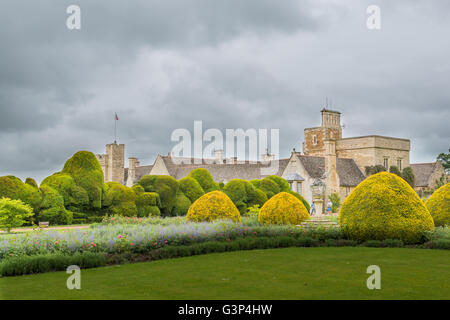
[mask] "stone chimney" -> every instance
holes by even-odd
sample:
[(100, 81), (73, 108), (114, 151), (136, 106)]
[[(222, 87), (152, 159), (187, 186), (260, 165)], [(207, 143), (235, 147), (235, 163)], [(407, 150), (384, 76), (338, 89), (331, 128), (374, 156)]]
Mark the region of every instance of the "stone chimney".
[(223, 150), (221, 149), (217, 149), (219, 150), (214, 150), (214, 161), (215, 159), (214, 163), (219, 164), (223, 164), (224, 161), (223, 156)]
[(335, 140), (324, 140), (325, 154), (325, 168), (326, 182), (325, 201), (328, 202), (328, 196), (332, 193), (339, 193), (339, 186), (340, 186), (338, 173), (337, 172), (337, 167), (336, 144)]
[(128, 177), (126, 182), (126, 186), (131, 187), (135, 184), (136, 180), (136, 170), (139, 165), (139, 161), (137, 158), (131, 157), (128, 160), (129, 165), (128, 172)]
[(275, 156), (273, 154), (269, 154), (269, 152), (267, 148), (265, 154), (262, 154), (261, 157), (261, 161), (265, 163), (267, 163), (275, 159)]

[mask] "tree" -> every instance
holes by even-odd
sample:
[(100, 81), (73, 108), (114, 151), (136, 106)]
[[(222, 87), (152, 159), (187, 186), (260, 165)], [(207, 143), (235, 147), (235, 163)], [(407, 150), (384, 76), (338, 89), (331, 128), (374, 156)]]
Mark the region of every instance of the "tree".
[(440, 161), (443, 166), (445, 170), (447, 175), (450, 174), (450, 150), (449, 148), (449, 153), (442, 153), (438, 155), (437, 160)]
[(391, 173), (395, 174), (400, 177), (402, 177), (402, 175), (398, 167), (396, 166), (390, 166), (389, 171)]
[(23, 225), (26, 222), (25, 218), (33, 216), (33, 210), (30, 205), (26, 204), (20, 200), (12, 200), (8, 198), (0, 198), (0, 228), (5, 229), (9, 233), (12, 228), (19, 227)]
[(407, 167), (403, 169), (401, 176), (413, 189), (415, 185), (415, 176), (413, 171), (411, 167)]
[(367, 166), (365, 169), (366, 176), (370, 176), (377, 173), (386, 171), (387, 170), (384, 166), (380, 165), (375, 165), (377, 166)]

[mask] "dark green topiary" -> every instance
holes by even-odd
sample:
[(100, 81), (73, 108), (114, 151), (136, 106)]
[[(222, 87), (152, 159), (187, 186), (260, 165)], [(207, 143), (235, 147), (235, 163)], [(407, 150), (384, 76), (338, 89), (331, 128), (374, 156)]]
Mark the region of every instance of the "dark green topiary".
[(66, 207), (72, 207), (77, 209), (77, 211), (82, 211), (89, 206), (89, 197), (87, 191), (81, 187), (76, 184), (74, 179), (69, 175), (60, 173), (56, 173), (51, 176), (45, 178), (41, 184), (41, 186), (47, 185), (58, 191), (64, 199), (64, 203)]
[(241, 215), (245, 214), (247, 212), (247, 208), (250, 206), (257, 204), (258, 203), (254, 203), (256, 199), (256, 192), (254, 186), (249, 182), (245, 180), (239, 179), (233, 179), (226, 184), (224, 188), (224, 193), (228, 195), (228, 196), (233, 202), (239, 210)]
[(192, 203), (200, 197), (205, 193), (200, 184), (193, 178), (189, 177), (185, 177), (185, 178), (179, 180), (179, 186), (180, 190), (185, 196), (189, 198), (190, 202)]
[(192, 203), (191, 202), (187, 196), (186, 196), (182, 193), (178, 193), (176, 197), (176, 200), (174, 208), (172, 212), (172, 215), (177, 216), (185, 216), (187, 213)]
[(104, 206), (108, 207), (108, 211), (113, 214), (116, 214), (124, 216), (137, 216), (138, 212), (135, 202), (136, 200), (136, 194), (132, 189), (121, 184), (116, 182), (107, 182), (107, 188), (106, 195), (103, 204)]
[(25, 183), (35, 188), (38, 188), (38, 186), (36, 182), (33, 178), (28, 177), (27, 179), (26, 177)]
[(251, 207), (257, 205), (261, 208), (268, 199), (266, 195), (261, 189), (255, 188), (255, 197), (252, 202), (248, 204), (248, 207)]
[(275, 175), (270, 175), (272, 176), (269, 176), (265, 179), (269, 179), (275, 182), (278, 186), (280, 190), (280, 192), (287, 192), (290, 190), (290, 186), (288, 181), (280, 177)]
[(211, 175), (207, 169), (202, 168), (198, 168), (193, 170), (189, 173), (188, 177), (194, 178), (200, 185), (206, 194), (212, 191), (219, 190), (219, 186), (218, 183), (214, 182), (212, 175)]
[(143, 192), (138, 194), (135, 201), (137, 208), (139, 217), (154, 216), (160, 216), (160, 212), (159, 208), (161, 205), (160, 199), (158, 194), (153, 192), (147, 192)]
[(39, 190), (31, 185), (23, 183), (19, 178), (12, 176), (5, 176), (0, 178), (0, 198), (4, 197), (9, 198), (13, 200), (21, 200), (26, 204), (30, 205), (35, 213), (39, 211), (40, 205), (42, 198)]
[(269, 199), (280, 192), (281, 191), (279, 185), (273, 181), (274, 180), (267, 178), (265, 178), (261, 180), (259, 188), (265, 193), (268, 199)]
[(162, 175), (146, 175), (139, 180), (138, 184), (142, 186), (146, 192), (155, 192), (159, 194), (161, 203), (161, 214), (164, 216), (171, 216), (172, 211), (175, 205), (176, 200), (176, 196), (178, 192), (179, 185), (177, 180), (170, 176)]
[(251, 180), (248, 182), (252, 183), (255, 188), (260, 188), (261, 182), (261, 180), (257, 179), (253, 179), (255, 180)]
[(43, 185), (40, 189), (42, 196), (42, 201), (40, 207), (40, 211), (38, 215), (38, 220), (41, 221), (48, 222), (53, 225), (66, 225), (72, 223), (73, 216), (72, 212), (65, 209), (64, 204), (64, 200), (60, 193), (54, 189), (47, 185)]
[(137, 184), (138, 185), (134, 185), (132, 188), (133, 190), (136, 194), (137, 195), (141, 194), (145, 192), (145, 190), (142, 186)]
[(103, 191), (104, 179), (103, 172), (99, 162), (93, 153), (86, 151), (79, 151), (72, 156), (65, 164), (62, 173), (70, 175), (74, 180), (77, 185), (87, 191), (91, 206), (95, 209), (101, 208)]
[(299, 199), (304, 204), (308, 211), (309, 213), (310, 211), (310, 206), (308, 202), (298, 193), (291, 190), (290, 190), (287, 192), (293, 195)]

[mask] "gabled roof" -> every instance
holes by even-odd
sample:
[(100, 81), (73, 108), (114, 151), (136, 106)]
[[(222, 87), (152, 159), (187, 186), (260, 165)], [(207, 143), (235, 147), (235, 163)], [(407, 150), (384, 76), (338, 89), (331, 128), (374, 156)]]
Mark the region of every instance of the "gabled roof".
[(435, 169), (438, 164), (438, 162), (433, 162), (431, 163), (424, 163), (412, 164), (410, 165), (414, 173), (415, 177), (415, 186), (418, 187), (425, 187), (429, 186), (430, 181), (429, 181)]

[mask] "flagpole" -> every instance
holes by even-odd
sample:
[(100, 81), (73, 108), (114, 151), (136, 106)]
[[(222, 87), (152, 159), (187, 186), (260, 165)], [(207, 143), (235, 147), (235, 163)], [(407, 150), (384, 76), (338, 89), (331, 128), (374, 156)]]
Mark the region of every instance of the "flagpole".
[(116, 145), (117, 141), (117, 115), (116, 113), (114, 118), (115, 122), (115, 128), (114, 135), (115, 139), (114, 142)]

